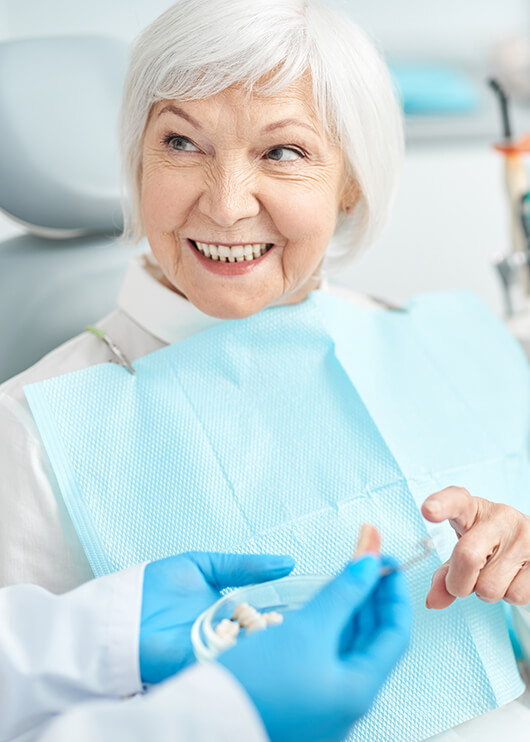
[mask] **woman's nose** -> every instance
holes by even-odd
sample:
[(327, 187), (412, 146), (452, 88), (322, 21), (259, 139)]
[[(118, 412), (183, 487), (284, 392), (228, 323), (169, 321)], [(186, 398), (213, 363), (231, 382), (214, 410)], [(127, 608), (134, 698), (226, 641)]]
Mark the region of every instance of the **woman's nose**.
[(255, 191), (255, 180), (250, 171), (236, 164), (237, 165), (219, 167), (206, 178), (206, 183), (199, 199), (199, 208), (202, 213), (220, 226), (228, 227), (245, 218), (256, 216), (260, 209), (260, 204)]

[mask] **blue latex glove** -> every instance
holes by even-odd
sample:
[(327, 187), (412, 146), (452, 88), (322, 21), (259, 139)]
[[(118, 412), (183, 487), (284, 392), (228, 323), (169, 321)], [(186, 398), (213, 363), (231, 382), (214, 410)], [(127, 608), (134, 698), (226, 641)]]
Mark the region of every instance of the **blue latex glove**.
[(288, 556), (262, 555), (247, 554), (243, 555), (200, 552), (190, 552), (149, 563), (145, 569), (143, 587), (140, 632), (139, 657), (141, 678), (144, 683), (157, 683), (173, 675), (194, 661), (190, 635), (192, 625), (197, 616), (220, 598), (220, 591), (227, 587), (235, 587), (261, 582), (286, 576), (294, 568), (294, 560)]
[[(350, 564), (303, 608), (286, 615), (283, 624), (241, 639), (237, 645), (220, 656), (218, 660), (240, 681), (259, 711), (272, 742), (292, 742), (296, 740), (330, 742), (343, 739), (353, 723), (369, 709), (380, 687), (408, 644), (411, 624), (411, 612), (404, 576), (398, 572), (381, 578), (381, 559), (370, 556)], [(395, 564), (386, 558), (383, 563)]]

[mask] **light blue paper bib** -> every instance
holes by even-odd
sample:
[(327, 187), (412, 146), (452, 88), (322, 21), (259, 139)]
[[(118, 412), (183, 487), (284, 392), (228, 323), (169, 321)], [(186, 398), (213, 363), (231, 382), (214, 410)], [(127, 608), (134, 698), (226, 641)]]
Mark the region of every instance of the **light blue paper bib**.
[[(136, 377), (114, 364), (100, 365), (26, 387), (26, 394), (73, 520), (96, 576), (134, 563), (192, 549), (290, 553), (296, 558), (298, 573), (334, 573), (351, 555), (361, 522), (374, 522), (383, 534), (384, 550), (406, 560), (427, 529), (418, 507), (426, 496), (450, 484), (467, 487), (473, 494), (528, 509), (530, 482), (526, 450), (529, 402), (529, 376), (525, 356), (505, 330), (471, 294), (425, 296), (410, 303), (406, 313), (368, 310), (319, 291), (301, 304), (268, 309), (246, 320), (229, 321), (136, 361)], [(484, 605), (473, 596), (439, 612), (424, 607), (432, 573), (448, 555), (440, 552), (408, 573), (416, 620), (411, 648), (382, 690), (373, 709), (355, 727), (350, 739), (359, 742), (417, 742), (514, 699), (524, 690), (512, 654), (501, 605)]]

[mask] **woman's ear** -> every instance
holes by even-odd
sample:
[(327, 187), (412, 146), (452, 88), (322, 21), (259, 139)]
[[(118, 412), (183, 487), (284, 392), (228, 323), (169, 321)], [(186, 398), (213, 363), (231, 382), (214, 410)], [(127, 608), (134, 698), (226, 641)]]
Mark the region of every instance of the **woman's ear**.
[(354, 211), (361, 194), (361, 191), (358, 182), (350, 176), (346, 181), (344, 185), (340, 202), (340, 210), (346, 212), (348, 216), (352, 215)]

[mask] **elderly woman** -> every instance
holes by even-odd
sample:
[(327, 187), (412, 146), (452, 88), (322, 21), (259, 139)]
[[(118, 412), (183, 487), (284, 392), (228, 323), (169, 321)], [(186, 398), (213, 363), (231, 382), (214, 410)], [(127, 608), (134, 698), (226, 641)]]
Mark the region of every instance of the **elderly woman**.
[[(420, 512), (429, 523), (449, 522), (459, 537), (410, 573), (418, 630), (409, 654), (351, 739), (424, 739), (511, 701), (510, 712), (461, 725), (449, 739), (467, 739), (482, 722), (519, 734), (530, 725), (524, 705), (513, 700), (524, 690), (510, 658), (501, 607), (483, 605), (499, 600), (522, 605), (530, 600), (530, 520), (516, 509), (492, 500), (516, 503), (529, 481), (525, 452), (528, 418), (518, 402), (528, 394), (528, 374), (520, 352), (484, 308), (466, 297), (428, 297), (400, 312), (328, 285), (324, 278), (374, 241), (387, 221), (402, 155), (402, 122), (388, 72), (370, 42), (349, 19), (312, 0), (270, 0), (264, 3), (182, 0), (157, 19), (139, 38), (133, 50), (123, 96), (119, 133), (129, 194), (125, 235), (136, 241), (146, 236), (151, 251), (131, 263), (115, 312), (97, 325), (118, 351), (88, 332), (72, 340), (1, 388), (2, 469), (9, 472), (9, 486), (0, 490), (0, 575), (2, 584), (33, 582), (60, 593), (106, 571), (187, 548), (292, 551), (302, 572), (334, 572), (345, 558), (361, 520), (375, 520), (387, 544), (403, 558), (414, 556), (413, 541), (426, 532)], [(105, 376), (116, 357), (132, 360), (151, 406), (145, 414), (129, 405), (131, 376)], [(96, 371), (65, 377), (67, 414), (51, 435), (45, 417), (64, 413), (63, 386), (40, 386), (50, 406), (45, 408), (27, 385), (98, 364)], [(499, 355), (512, 379), (510, 390), (500, 383)], [(155, 463), (149, 477), (133, 492), (134, 476)], [(473, 594), (444, 613), (429, 613), (423, 606), (440, 609)], [(40, 424), (36, 430), (25, 396)]]

